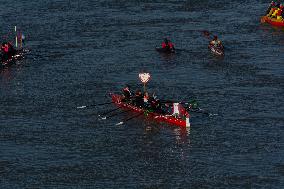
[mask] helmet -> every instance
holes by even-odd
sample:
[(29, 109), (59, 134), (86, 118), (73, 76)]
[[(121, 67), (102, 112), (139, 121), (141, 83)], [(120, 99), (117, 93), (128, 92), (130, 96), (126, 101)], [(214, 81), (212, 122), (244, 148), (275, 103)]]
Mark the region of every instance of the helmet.
[(214, 39), (215, 40), (219, 39), (218, 38), (215, 34)]

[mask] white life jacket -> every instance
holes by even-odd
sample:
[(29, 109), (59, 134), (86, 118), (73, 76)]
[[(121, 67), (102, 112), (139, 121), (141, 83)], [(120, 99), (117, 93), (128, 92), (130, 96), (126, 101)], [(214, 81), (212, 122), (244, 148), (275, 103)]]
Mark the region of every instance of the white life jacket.
[(179, 103), (173, 103), (173, 115), (177, 115), (175, 114), (179, 115)]

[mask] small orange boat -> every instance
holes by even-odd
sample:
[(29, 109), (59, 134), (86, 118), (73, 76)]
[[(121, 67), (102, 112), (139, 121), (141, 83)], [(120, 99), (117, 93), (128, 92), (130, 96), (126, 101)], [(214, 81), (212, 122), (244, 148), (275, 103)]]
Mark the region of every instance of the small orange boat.
[(284, 27), (284, 19), (280, 20), (275, 18), (271, 18), (267, 16), (263, 16), (262, 18), (261, 16), (261, 23), (267, 23), (273, 26), (282, 27)]

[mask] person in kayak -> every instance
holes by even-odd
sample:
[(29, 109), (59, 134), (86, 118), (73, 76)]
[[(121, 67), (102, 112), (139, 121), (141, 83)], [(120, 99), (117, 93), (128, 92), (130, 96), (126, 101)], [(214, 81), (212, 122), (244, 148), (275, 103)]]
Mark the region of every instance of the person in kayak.
[(169, 40), (166, 38), (165, 38), (163, 43), (162, 41), (162, 48), (164, 49), (171, 50), (175, 50), (174, 44)]
[(222, 48), (223, 50), (223, 46), (220, 40), (219, 41), (217, 36), (214, 36), (213, 40), (209, 42), (211, 43), (208, 44), (213, 45), (216, 47)]
[(16, 54), (16, 50), (14, 48), (11, 43), (7, 42), (3, 42), (1, 46), (2, 55), (2, 59), (5, 60), (9, 59)]
[(130, 101), (132, 97), (132, 93), (130, 89), (130, 87), (131, 86), (127, 85), (123, 88), (122, 93), (123, 93), (123, 97), (122, 101), (125, 102), (129, 102)]

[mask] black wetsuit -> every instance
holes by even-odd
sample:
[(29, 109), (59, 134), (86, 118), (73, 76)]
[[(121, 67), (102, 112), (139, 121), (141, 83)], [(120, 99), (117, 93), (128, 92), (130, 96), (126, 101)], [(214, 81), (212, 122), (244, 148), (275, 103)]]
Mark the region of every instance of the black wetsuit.
[(150, 97), (149, 100), (150, 107), (153, 111), (157, 113), (161, 113), (163, 114), (166, 112), (162, 109), (160, 100), (157, 100), (152, 97)]
[(127, 90), (128, 89), (123, 89), (123, 95), (124, 97), (123, 101), (126, 102), (130, 101), (131, 99), (132, 94), (131, 93), (129, 89)]
[(134, 99), (134, 105), (141, 108), (144, 107), (144, 100), (142, 95), (136, 95)]

